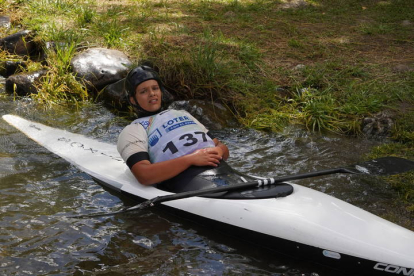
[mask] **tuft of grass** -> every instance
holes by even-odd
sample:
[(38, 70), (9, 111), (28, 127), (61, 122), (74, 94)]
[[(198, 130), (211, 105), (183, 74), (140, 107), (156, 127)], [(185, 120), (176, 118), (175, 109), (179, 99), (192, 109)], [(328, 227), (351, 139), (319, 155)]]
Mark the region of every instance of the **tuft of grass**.
[(54, 49), (48, 49), (48, 52), (51, 62), (53, 58), (53, 62), (55, 69), (56, 67), (58, 75), (63, 75), (69, 72), (70, 72), (71, 61), (74, 56), (76, 52), (76, 45), (73, 41), (68, 44), (59, 43), (55, 45), (55, 51), (52, 50)]
[(291, 38), (288, 42), (288, 45), (293, 48), (303, 48), (304, 46), (300, 41), (292, 38), (292, 40)]
[(391, 26), (390, 25), (381, 23), (377, 24), (370, 24), (364, 23), (359, 26), (360, 31), (364, 34), (368, 35), (372, 35), (385, 34), (390, 33), (394, 31), (394, 28)]
[(60, 75), (54, 70), (49, 70), (48, 74), (43, 77), (38, 88), (38, 93), (32, 95), (32, 97), (35, 101), (43, 106), (48, 108), (54, 106), (68, 105), (68, 104), (77, 106), (81, 105), (86, 102), (88, 98), (88, 94), (85, 88), (76, 80), (75, 76), (70, 74)]
[(65, 44), (56, 44), (55, 48), (46, 49), (48, 62), (49, 66), (48, 70), (48, 74), (41, 79), (40, 85), (38, 85), (38, 93), (32, 95), (32, 98), (36, 100), (39, 103), (47, 107), (58, 105), (74, 104), (77, 106), (88, 100), (89, 96), (86, 89), (75, 77), (69, 70), (71, 61), (76, 51), (76, 46), (73, 42), (67, 45)]
[(123, 28), (121, 23), (117, 20), (110, 20), (108, 21), (102, 21), (97, 23), (95, 27), (96, 31), (100, 34), (104, 41), (105, 46), (110, 47), (108, 48), (118, 47), (122, 44), (123, 36), (123, 34), (129, 29), (127, 28)]
[(97, 20), (96, 12), (91, 7), (85, 6), (81, 6), (77, 8), (77, 19), (76, 17), (77, 24), (80, 28), (84, 28), (88, 26), (89, 24), (93, 23), (94, 20)]
[(201, 82), (209, 83), (213, 82), (213, 84), (221, 73), (222, 66), (220, 66), (222, 62), (224, 57), (219, 53), (218, 44), (214, 43), (207, 43), (198, 45), (195, 52), (194, 50), (189, 57), (193, 60), (192, 67), (196, 74), (198, 74), (201, 79)]
[[(331, 95), (321, 95), (321, 96), (313, 94), (311, 89), (302, 89), (300, 95), (298, 99), (297, 105), (303, 113), (303, 118), (305, 125), (308, 129), (313, 131), (330, 130), (335, 132), (341, 130), (337, 125), (339, 121), (338, 114), (335, 107), (335, 102)], [(317, 90), (313, 90), (313, 91), (317, 92)]]

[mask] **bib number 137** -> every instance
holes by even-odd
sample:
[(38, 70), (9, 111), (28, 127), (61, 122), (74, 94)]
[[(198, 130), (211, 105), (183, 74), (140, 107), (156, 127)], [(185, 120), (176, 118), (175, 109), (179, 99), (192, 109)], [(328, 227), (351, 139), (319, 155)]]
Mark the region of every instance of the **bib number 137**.
[[(187, 133), (183, 135), (179, 138), (179, 140), (183, 140), (186, 142), (182, 145), (187, 147), (196, 144), (200, 139), (204, 142), (208, 142), (207, 141), (206, 133), (202, 132), (194, 132), (194, 134), (192, 133)], [(171, 141), (167, 143), (165, 149), (164, 147), (163, 152), (167, 152), (165, 151), (170, 150), (172, 154), (174, 154), (178, 152), (178, 148), (176, 146), (173, 141)]]

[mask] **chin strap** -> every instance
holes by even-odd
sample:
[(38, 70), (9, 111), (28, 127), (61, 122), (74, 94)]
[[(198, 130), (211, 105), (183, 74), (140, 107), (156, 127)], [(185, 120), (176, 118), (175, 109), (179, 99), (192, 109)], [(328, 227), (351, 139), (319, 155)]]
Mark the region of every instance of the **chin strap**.
[(149, 112), (145, 110), (140, 106), (139, 105), (137, 100), (135, 96), (134, 95), (133, 99), (135, 103), (134, 103), (128, 99), (128, 100), (130, 104), (133, 108), (138, 118), (151, 116), (154, 115), (155, 115), (162, 111), (163, 109), (162, 104), (159, 110), (153, 112)]

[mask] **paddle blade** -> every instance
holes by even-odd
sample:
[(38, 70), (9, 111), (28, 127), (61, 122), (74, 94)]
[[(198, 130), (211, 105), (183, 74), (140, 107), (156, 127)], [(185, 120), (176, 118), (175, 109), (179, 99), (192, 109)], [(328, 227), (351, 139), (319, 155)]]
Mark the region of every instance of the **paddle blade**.
[(392, 175), (407, 172), (414, 169), (414, 162), (403, 158), (395, 157), (385, 157), (379, 158), (361, 163), (349, 168), (352, 172), (372, 175)]

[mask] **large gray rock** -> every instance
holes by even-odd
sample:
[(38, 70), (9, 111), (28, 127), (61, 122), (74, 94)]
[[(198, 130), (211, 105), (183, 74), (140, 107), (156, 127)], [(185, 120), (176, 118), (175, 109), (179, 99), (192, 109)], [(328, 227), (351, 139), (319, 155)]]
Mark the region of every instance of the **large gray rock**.
[(126, 76), (132, 64), (128, 57), (123, 53), (117, 50), (101, 48), (91, 48), (79, 54), (72, 59), (71, 63), (73, 71), (80, 80), (84, 81), (88, 90), (97, 91), (101, 90), (107, 85), (117, 82)]

